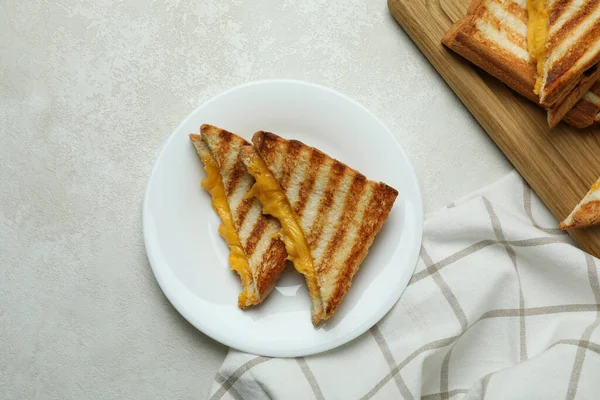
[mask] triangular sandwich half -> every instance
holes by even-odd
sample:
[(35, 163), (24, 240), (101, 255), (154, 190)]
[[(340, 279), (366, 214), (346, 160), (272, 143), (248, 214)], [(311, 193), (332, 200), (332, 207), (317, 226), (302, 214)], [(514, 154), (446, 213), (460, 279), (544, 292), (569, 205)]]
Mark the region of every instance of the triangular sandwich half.
[(600, 61), (600, 1), (560, 0), (527, 0), (528, 20), (528, 50), (533, 59), (537, 64), (537, 79), (534, 92), (540, 96), (540, 103), (547, 108), (551, 108), (560, 103), (572, 92), (576, 93), (579, 100), (599, 78), (600, 70), (597, 65)]
[(352, 279), (368, 252), (369, 248), (390, 212), (398, 192), (385, 184), (368, 180), (365, 176), (316, 149), (294, 140), (286, 140), (274, 134), (260, 131), (253, 136), (254, 147), (245, 146), (242, 151), (242, 158), (249, 171), (257, 180), (251, 194), (259, 198), (263, 206), (263, 211), (278, 218), (282, 226), (281, 235), (293, 266), (305, 276), (312, 301), (311, 311), (313, 324), (317, 325), (319, 321), (328, 319), (334, 314), (351, 285)]
[(559, 227), (564, 230), (574, 228), (582, 228), (600, 224), (600, 178), (592, 186), (587, 194), (564, 221), (560, 223)]
[(207, 177), (202, 182), (202, 186), (211, 194), (213, 207), (222, 221), (219, 232), (230, 248), (229, 262), (232, 269), (239, 274), (242, 282), (243, 290), (238, 299), (238, 307), (243, 308), (261, 303), (271, 291), (285, 266), (287, 254), (283, 243), (275, 236), (281, 227), (276, 219), (262, 214), (262, 206), (257, 199), (247, 199), (246, 196), (254, 184), (254, 178), (249, 174), (240, 158), (241, 147), (251, 144), (235, 134), (207, 124), (201, 126), (201, 134), (191, 134), (190, 138), (195, 146), (207, 172)]

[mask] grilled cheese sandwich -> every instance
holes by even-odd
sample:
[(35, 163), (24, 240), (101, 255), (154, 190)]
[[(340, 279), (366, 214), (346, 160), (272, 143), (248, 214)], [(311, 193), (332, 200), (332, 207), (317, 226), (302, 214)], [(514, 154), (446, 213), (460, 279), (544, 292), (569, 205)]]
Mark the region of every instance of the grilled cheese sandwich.
[(232, 133), (210, 125), (202, 125), (200, 135), (191, 133), (190, 137), (204, 165), (207, 175), (201, 184), (210, 194), (213, 207), (221, 219), (219, 232), (230, 249), (229, 258), (230, 267), (238, 273), (242, 282), (243, 289), (238, 299), (238, 307), (243, 308), (261, 303), (272, 290), (286, 264), (287, 255), (284, 244), (277, 235), (281, 227), (276, 219), (262, 214), (262, 207), (258, 199), (244, 199), (254, 184), (254, 178), (249, 174), (240, 158), (241, 147), (250, 144), (242, 138)]
[[(448, 47), (492, 75), (523, 96), (546, 107), (549, 127), (553, 127), (564, 118), (567, 123), (577, 127), (586, 127), (593, 123), (600, 109), (584, 99), (591, 85), (600, 78), (600, 69), (582, 70), (584, 73), (557, 87), (558, 83), (557, 79), (564, 80), (574, 72), (563, 76), (558, 73), (560, 65), (568, 66), (568, 59), (576, 59), (572, 54), (559, 63), (555, 62), (562, 53), (554, 51), (561, 39), (560, 26), (571, 27), (564, 23), (574, 16), (573, 12), (559, 13), (555, 7), (567, 1), (550, 3), (542, 0), (501, 1), (495, 0), (473, 0), (467, 15), (458, 20), (441, 40)], [(583, 51), (587, 55), (591, 55), (594, 51)], [(546, 100), (541, 102), (540, 95)]]
[(242, 151), (242, 158), (250, 173), (257, 181), (251, 193), (260, 199), (265, 213), (277, 216), (282, 226), (282, 236), (295, 267), (305, 275), (312, 303), (311, 310), (312, 321), (314, 325), (333, 316), (350, 287), (354, 276), (368, 252), (369, 248), (390, 212), (398, 192), (394, 189), (382, 183), (370, 181), (356, 171), (316, 149), (294, 140), (286, 140), (274, 134), (260, 131), (253, 136), (254, 147), (246, 145)]

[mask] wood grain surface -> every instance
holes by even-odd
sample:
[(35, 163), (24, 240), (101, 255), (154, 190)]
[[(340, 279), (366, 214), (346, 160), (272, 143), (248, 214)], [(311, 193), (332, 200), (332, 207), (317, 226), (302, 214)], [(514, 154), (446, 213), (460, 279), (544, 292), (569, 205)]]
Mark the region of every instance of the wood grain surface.
[[(388, 0), (388, 6), (392, 14), (485, 130), (559, 221), (564, 219), (585, 194), (600, 175), (600, 130), (597, 126), (582, 130), (570, 127), (563, 123), (551, 130), (547, 126), (545, 111), (512, 91), (497, 80), (446, 48), (441, 43), (442, 37), (455, 21), (466, 13), (471, 0)], [(570, 234), (581, 247), (595, 256), (600, 258), (600, 227), (580, 230), (570, 230)]]

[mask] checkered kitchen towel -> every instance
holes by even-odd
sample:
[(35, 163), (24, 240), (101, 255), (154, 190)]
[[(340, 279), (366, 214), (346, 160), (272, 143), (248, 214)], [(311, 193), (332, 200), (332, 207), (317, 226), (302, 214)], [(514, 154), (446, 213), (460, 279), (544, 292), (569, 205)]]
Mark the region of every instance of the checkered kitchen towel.
[(569, 237), (556, 228), (557, 222), (517, 174), (512, 173), (501, 181), (470, 196), (427, 218), (420, 259), (409, 285), (401, 299), (385, 318), (369, 331), (349, 344), (323, 354), (293, 359), (264, 358), (231, 350), (216, 376), (210, 395), (210, 399), (400, 399), (600, 399), (600, 305), (599, 260), (574, 247)]

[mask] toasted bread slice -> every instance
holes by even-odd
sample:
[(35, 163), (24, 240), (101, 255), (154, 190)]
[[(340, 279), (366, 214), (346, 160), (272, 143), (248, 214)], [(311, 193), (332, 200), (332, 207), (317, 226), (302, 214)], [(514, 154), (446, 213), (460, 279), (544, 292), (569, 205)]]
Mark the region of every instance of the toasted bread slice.
[[(443, 38), (443, 43), (448, 47), (498, 79), (526, 98), (540, 104), (539, 96), (534, 93), (537, 72), (535, 63), (528, 51), (527, 43), (528, 17), (525, 1), (517, 2), (502, 0), (473, 0), (466, 16), (455, 23)], [(560, 101), (546, 106), (549, 126), (553, 127), (565, 117), (565, 121), (578, 123), (582, 119), (595, 118), (595, 116), (581, 114), (589, 110), (584, 107), (569, 115), (570, 110), (578, 103), (589, 87), (590, 81), (584, 79), (575, 82)], [(598, 80), (599, 76), (593, 75), (591, 79)]]
[(539, 101), (538, 96), (534, 94), (533, 89), (535, 82), (535, 66), (531, 61), (527, 48), (527, 12), (525, 8), (516, 3), (500, 2), (492, 0), (474, 0), (468, 10), (468, 14), (456, 22), (446, 34), (442, 40), (445, 45), (500, 80), (523, 96), (535, 102)]
[(560, 223), (559, 227), (564, 230), (574, 228), (582, 228), (600, 224), (600, 178), (592, 186), (587, 194), (564, 221)]
[[(272, 213), (274, 208), (282, 208), (277, 204), (284, 203), (283, 208), (291, 208), (293, 217), (300, 232), (293, 231), (293, 237), (282, 238), (287, 246), (294, 241), (288, 250), (295, 267), (306, 276), (313, 304), (313, 324), (328, 319), (334, 314), (351, 285), (352, 279), (368, 252), (369, 248), (390, 212), (398, 193), (396, 190), (382, 183), (371, 181), (353, 169), (314, 148), (297, 141), (284, 139), (274, 134), (260, 131), (253, 136), (254, 147), (248, 146), (243, 149), (243, 159), (250, 173), (257, 178), (258, 192), (262, 191), (263, 212)], [(293, 257), (294, 249), (300, 249), (300, 256), (304, 246), (308, 246), (310, 261), (299, 267)], [(277, 184), (270, 189), (263, 183), (270, 178), (257, 166), (257, 162), (268, 167), (267, 175), (271, 174)], [(273, 201), (274, 197), (268, 194), (281, 190), (286, 197), (280, 201)], [(314, 288), (315, 284), (308, 282), (315, 276), (318, 288)], [(306, 244), (294, 240), (298, 235)], [(284, 219), (290, 219), (289, 215), (284, 215)], [(314, 313), (321, 310), (321, 316)]]
[(277, 219), (262, 214), (262, 206), (257, 199), (244, 199), (254, 183), (254, 178), (249, 174), (240, 158), (240, 149), (250, 143), (232, 133), (210, 125), (201, 125), (201, 135), (190, 135), (208, 173), (207, 179), (203, 181), (203, 186), (211, 193), (214, 207), (223, 222), (219, 230), (230, 248), (229, 264), (241, 277), (243, 290), (238, 299), (240, 309), (261, 303), (271, 291), (286, 265), (287, 254), (283, 243), (274, 235), (281, 229)]
[[(547, 32), (544, 45), (545, 55), (537, 61), (543, 65), (541, 78), (540, 103), (545, 106), (551, 107), (563, 101), (574, 88), (578, 88), (582, 97), (600, 76), (600, 68), (596, 67), (600, 60), (600, 2), (595, 0), (582, 1), (576, 0), (545, 0), (540, 2), (545, 6), (543, 12), (547, 26)], [(532, 14), (529, 18), (536, 18)]]

